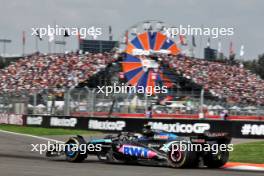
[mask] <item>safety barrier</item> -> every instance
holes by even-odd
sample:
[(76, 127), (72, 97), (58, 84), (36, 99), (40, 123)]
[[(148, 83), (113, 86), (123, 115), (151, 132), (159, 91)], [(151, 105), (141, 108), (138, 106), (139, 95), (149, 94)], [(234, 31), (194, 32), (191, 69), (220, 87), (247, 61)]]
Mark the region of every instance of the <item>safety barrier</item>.
[(240, 121), (218, 120), (199, 120), (177, 119), (157, 119), (135, 118), (116, 118), (94, 117), (86, 117), (60, 116), (31, 115), (24, 117), (24, 125), (45, 127), (50, 128), (68, 128), (77, 129), (92, 130), (108, 132), (118, 132), (122, 131), (139, 132), (142, 130), (144, 124), (148, 124), (152, 126), (153, 129), (163, 130), (175, 133), (179, 135), (195, 135), (204, 133), (205, 131), (216, 132), (226, 132), (230, 133), (232, 137), (241, 138), (264, 138), (264, 122), (254, 121)]

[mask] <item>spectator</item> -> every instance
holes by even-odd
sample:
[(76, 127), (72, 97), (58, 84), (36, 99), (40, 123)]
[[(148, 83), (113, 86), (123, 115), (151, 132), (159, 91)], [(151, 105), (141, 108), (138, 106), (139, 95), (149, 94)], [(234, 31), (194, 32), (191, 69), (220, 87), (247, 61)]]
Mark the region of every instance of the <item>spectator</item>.
[(149, 106), (146, 112), (146, 118), (152, 118), (152, 108), (153, 107)]
[(209, 61), (205, 60), (192, 58), (192, 59), (185, 57), (170, 56), (163, 59), (169, 63), (169, 67), (174, 70), (179, 74), (186, 78), (191, 80), (197, 84), (202, 86), (206, 88), (212, 95), (217, 97), (228, 102), (236, 103), (249, 104), (264, 105), (264, 80), (247, 70), (242, 67), (235, 65), (230, 65), (225, 63)]
[(4, 92), (16, 92), (24, 90), (30, 91), (31, 93), (36, 90), (41, 90), (49, 88), (68, 88), (73, 87), (84, 81), (99, 71), (107, 66), (107, 64), (113, 62), (112, 54), (108, 53), (90, 54), (81, 55), (74, 53), (67, 54), (52, 54), (48, 55), (36, 54), (21, 59), (5, 68), (0, 70), (0, 79), (1, 77), (0, 89)]

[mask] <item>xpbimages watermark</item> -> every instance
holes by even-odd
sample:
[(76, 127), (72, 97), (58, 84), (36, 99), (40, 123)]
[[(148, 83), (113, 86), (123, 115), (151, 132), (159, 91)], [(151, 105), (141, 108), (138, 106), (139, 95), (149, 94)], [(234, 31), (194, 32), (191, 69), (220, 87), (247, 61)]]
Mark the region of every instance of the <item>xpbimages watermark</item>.
[(180, 141), (178, 142), (174, 142), (172, 145), (172, 149), (171, 147), (172, 152), (180, 151), (182, 152), (186, 151), (193, 152), (191, 151), (198, 152), (211, 152), (212, 154), (216, 154), (220, 152), (224, 152), (228, 151), (229, 152), (234, 150), (233, 144), (216, 144), (218, 143), (212, 144), (207, 143), (203, 144), (196, 143), (192, 143), (185, 141)]
[(168, 87), (166, 86), (145, 86), (147, 87), (141, 86), (133, 86), (127, 85), (123, 83), (121, 85), (117, 85), (115, 82), (113, 86), (97, 86), (98, 90), (97, 91), (98, 95), (100, 93), (107, 95), (106, 96), (113, 94), (121, 94), (119, 93), (126, 94), (131, 94), (142, 93), (146, 93), (147, 96), (151, 96), (154, 92), (154, 94), (165, 93), (165, 94), (168, 93)]
[(186, 36), (206, 36), (214, 38), (218, 38), (220, 36), (230, 36), (234, 35), (234, 28), (232, 27), (227, 27), (229, 28), (223, 27), (196, 27), (189, 25), (186, 26), (180, 25), (177, 27), (164, 27), (164, 34), (168, 36), (173, 38), (179, 36), (179, 35)]
[(70, 151), (74, 152), (78, 151), (82, 154), (84, 154), (88, 151), (93, 152), (98, 152), (102, 150), (102, 145), (100, 144), (75, 144), (59, 143), (55, 143), (55, 144), (48, 141), (48, 143), (35, 144), (31, 144), (31, 151), (33, 152), (37, 152), (41, 154), (41, 155), (47, 152), (51, 152), (56, 151), (65, 152)]
[(79, 35), (81, 39), (83, 39), (90, 36), (96, 39), (100, 36), (102, 35), (102, 28), (93, 26), (87, 28), (85, 27), (78, 28), (76, 27), (61, 27), (57, 25), (53, 26), (47, 25), (47, 27), (37, 27), (31, 28), (32, 32), (31, 35), (40, 36), (38, 37), (42, 38), (45, 36), (65, 36), (65, 34), (70, 35), (77, 36)]

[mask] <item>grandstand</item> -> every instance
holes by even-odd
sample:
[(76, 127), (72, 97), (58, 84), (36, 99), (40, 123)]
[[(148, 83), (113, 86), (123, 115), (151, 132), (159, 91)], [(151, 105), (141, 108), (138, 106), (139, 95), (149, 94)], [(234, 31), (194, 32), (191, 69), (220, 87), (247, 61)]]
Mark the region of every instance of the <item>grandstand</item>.
[(1, 81), (0, 86), (2, 93), (11, 92), (17, 92), (26, 90), (32, 93), (33, 91), (51, 88), (69, 88), (77, 86), (81, 82), (82, 82), (98, 72), (102, 69), (106, 67), (108, 63), (112, 63), (113, 59), (109, 53), (90, 54), (80, 55), (76, 53), (62, 54), (53, 54), (45, 55), (37, 53), (33, 55), (19, 59), (18, 61), (12, 64), (5, 68), (0, 70)]
[(230, 65), (226, 63), (220, 62), (215, 62), (202, 59), (191, 58), (185, 57), (169, 57), (164, 59), (169, 62), (170, 68), (180, 74), (184, 77), (191, 80), (197, 84), (202, 86), (214, 96), (220, 99), (230, 103), (250, 104), (257, 105), (264, 105), (264, 91), (263, 93), (264, 81), (260, 77), (243, 68), (243, 65)]
[[(118, 60), (115, 53), (80, 54), (78, 53), (58, 54), (50, 54), (46, 55), (37, 53), (20, 59), (6, 67), (0, 70), (0, 76), (2, 80), (0, 84), (2, 97), (10, 94), (14, 94), (18, 97), (37, 94), (38, 101), (34, 102), (32, 96), (29, 100), (25, 100), (30, 106), (35, 103), (47, 106), (47, 98), (43, 97), (44, 92), (48, 90), (47, 97), (51, 93), (56, 96), (56, 100), (64, 100), (64, 94), (66, 89), (81, 88), (87, 86), (90, 88), (95, 88), (99, 85), (110, 85), (119, 80), (118, 76), (121, 69), (119, 62), (122, 57), (121, 54)], [(169, 92), (169, 96), (173, 97), (175, 101), (185, 102), (189, 101), (193, 101), (193, 110), (181, 111), (177, 110), (173, 111), (165, 110), (161, 113), (199, 113), (200, 90), (205, 89), (205, 105), (220, 105), (227, 109), (235, 105), (242, 107), (250, 105), (257, 107), (264, 105), (264, 91), (263, 93), (264, 82), (256, 75), (245, 69), (240, 65), (231, 65), (227, 63), (187, 57), (179, 55), (177, 56), (160, 56), (162, 59), (160, 63), (165, 69), (164, 72), (170, 79), (174, 85)], [(168, 96), (168, 95), (163, 95), (157, 99), (155, 96), (148, 100), (155, 104), (159, 104), (160, 98)], [(110, 97), (103, 97), (109, 100), (107, 108), (99, 111), (108, 111), (112, 101)], [(144, 112), (144, 106), (133, 111), (130, 110), (125, 112)], [(124, 103), (124, 99), (128, 99), (126, 94), (123, 98), (119, 99), (119, 103)], [(129, 96), (129, 101), (134, 101), (134, 96)], [(20, 98), (8, 98), (15, 102)], [(97, 104), (104, 102), (101, 97)], [(124, 112), (120, 107), (117, 111)], [(138, 97), (143, 101), (144, 97)]]

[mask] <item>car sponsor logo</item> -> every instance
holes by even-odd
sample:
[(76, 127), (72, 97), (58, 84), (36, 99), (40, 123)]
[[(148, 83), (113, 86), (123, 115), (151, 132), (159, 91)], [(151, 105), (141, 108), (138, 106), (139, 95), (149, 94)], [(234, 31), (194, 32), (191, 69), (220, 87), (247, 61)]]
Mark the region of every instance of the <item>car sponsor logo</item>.
[(75, 127), (77, 123), (77, 119), (75, 118), (65, 118), (51, 117), (50, 126), (54, 126), (67, 127)]
[(23, 115), (14, 114), (10, 114), (2, 113), (0, 115), (0, 124), (10, 124), (19, 125), (23, 125)]
[(159, 135), (154, 135), (153, 139), (154, 138), (155, 139), (166, 140), (170, 137), (167, 135), (161, 135), (157, 134)]
[(26, 123), (28, 124), (26, 125), (41, 125), (43, 120), (42, 116), (34, 117), (28, 116), (27, 119)]
[(255, 135), (259, 136), (264, 135), (264, 125), (250, 124), (244, 124), (241, 129), (242, 136), (243, 135)]
[(152, 158), (158, 155), (157, 154), (157, 153), (150, 150), (146, 148), (142, 147), (135, 146), (131, 145), (122, 145), (122, 147), (118, 150), (119, 152), (124, 154), (125, 155), (140, 157), (145, 158)]
[(160, 144), (148, 144), (148, 147), (151, 148), (157, 148), (161, 146)]
[(205, 131), (210, 129), (210, 124), (206, 123), (201, 123), (187, 124), (177, 123), (171, 124), (160, 122), (149, 122), (148, 124), (152, 126), (152, 129), (168, 131), (168, 132), (179, 133), (196, 133), (201, 134), (199, 133), (204, 133)]
[(89, 120), (88, 123), (88, 127), (89, 129), (104, 130), (105, 130), (122, 131), (126, 125), (126, 122), (124, 121), (110, 121), (106, 120), (106, 121), (93, 120)]

